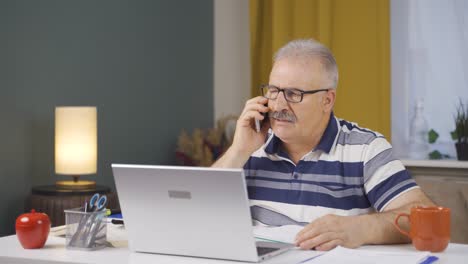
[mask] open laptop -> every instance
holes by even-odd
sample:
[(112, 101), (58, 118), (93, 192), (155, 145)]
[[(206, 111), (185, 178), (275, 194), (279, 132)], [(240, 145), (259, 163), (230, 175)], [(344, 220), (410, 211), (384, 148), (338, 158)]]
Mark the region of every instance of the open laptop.
[(128, 235), (129, 247), (131, 251), (189, 256), (257, 262), (286, 251), (293, 246), (289, 244), (266, 242), (255, 242), (244, 176), (242, 169), (229, 169), (190, 167), (112, 164), (116, 187)]

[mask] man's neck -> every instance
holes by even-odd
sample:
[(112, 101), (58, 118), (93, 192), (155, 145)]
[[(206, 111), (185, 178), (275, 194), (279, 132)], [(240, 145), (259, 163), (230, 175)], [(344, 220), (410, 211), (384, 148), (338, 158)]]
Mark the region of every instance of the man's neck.
[(321, 139), (328, 124), (330, 119), (330, 114), (324, 118), (318, 128), (318, 129), (314, 130), (313, 133), (304, 138), (302, 138), (293, 142), (282, 142), (281, 146), (288, 154), (292, 161), (296, 164), (301, 160), (301, 158), (315, 148), (319, 144)]

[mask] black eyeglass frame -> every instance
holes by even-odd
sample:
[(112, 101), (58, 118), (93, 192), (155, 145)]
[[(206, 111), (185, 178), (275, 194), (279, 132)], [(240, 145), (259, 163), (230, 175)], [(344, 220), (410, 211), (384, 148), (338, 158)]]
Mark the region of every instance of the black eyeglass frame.
[[(262, 84), (260, 87), (261, 93), (262, 91), (262, 96), (270, 100), (276, 100), (280, 92), (283, 92), (283, 95), (286, 101), (293, 103), (298, 103), (302, 102), (305, 93), (306, 94), (314, 94), (318, 92), (327, 91), (331, 90), (328, 88), (324, 89), (320, 89), (308, 91), (306, 91), (296, 88), (280, 88), (276, 86), (267, 84)], [(291, 91), (293, 91), (292, 90), (300, 93), (301, 95), (301, 97), (299, 101), (292, 101), (287, 98), (284, 91), (289, 91), (287, 90)], [(266, 97), (263, 90), (265, 87), (270, 88), (274, 88), (278, 90), (278, 95), (274, 98), (270, 98)]]

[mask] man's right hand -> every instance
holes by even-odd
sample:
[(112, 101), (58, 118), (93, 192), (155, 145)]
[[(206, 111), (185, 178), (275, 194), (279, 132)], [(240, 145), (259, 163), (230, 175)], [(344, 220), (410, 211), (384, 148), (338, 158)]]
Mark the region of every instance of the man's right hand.
[[(268, 131), (270, 127), (269, 120), (261, 113), (268, 113), (269, 109), (266, 105), (269, 100), (261, 96), (258, 96), (247, 101), (243, 110), (236, 124), (236, 128), (232, 145), (220, 159), (212, 165), (215, 167), (242, 168), (245, 163), (253, 152), (260, 148), (265, 142)], [(260, 132), (257, 132), (255, 126), (255, 119), (260, 120), (261, 126)]]
[[(250, 156), (252, 153), (263, 145), (265, 141), (269, 126), (269, 120), (262, 115), (262, 113), (268, 113), (269, 108), (265, 105), (269, 100), (261, 96), (257, 96), (247, 101), (243, 110), (237, 122), (232, 147), (238, 154)], [(261, 124), (261, 131), (257, 133), (255, 126), (255, 119), (259, 120)]]

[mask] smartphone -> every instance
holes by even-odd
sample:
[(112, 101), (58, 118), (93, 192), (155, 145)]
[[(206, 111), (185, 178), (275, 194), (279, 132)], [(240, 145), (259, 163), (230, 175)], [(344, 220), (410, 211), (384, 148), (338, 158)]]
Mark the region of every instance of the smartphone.
[[(261, 124), (260, 122), (262, 121), (255, 119), (255, 125), (256, 131), (257, 133), (261, 131)], [(264, 121), (267, 117), (268, 119), (268, 112), (266, 113), (260, 113), (265, 117)], [(268, 106), (268, 104), (265, 104), (265, 106)]]

